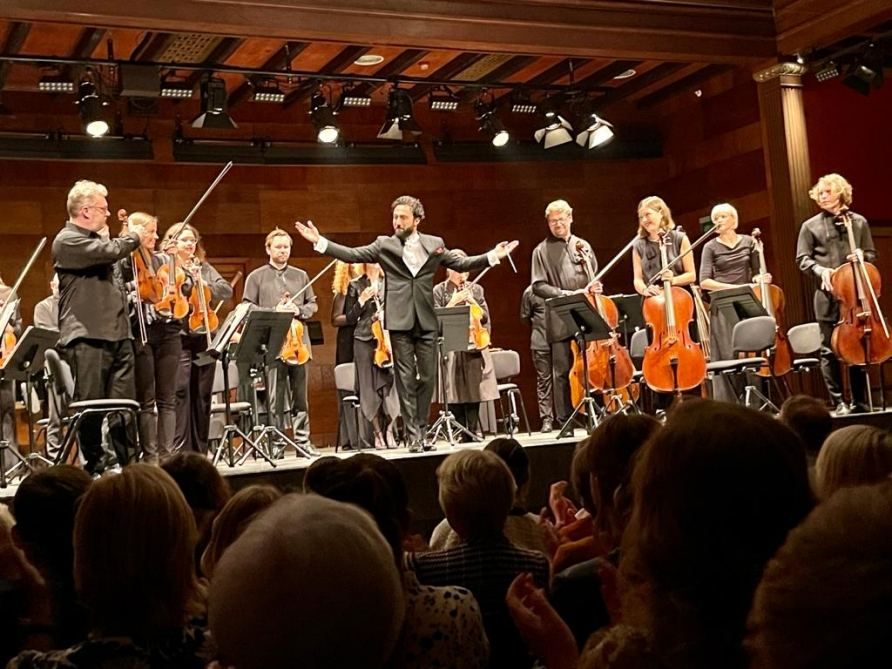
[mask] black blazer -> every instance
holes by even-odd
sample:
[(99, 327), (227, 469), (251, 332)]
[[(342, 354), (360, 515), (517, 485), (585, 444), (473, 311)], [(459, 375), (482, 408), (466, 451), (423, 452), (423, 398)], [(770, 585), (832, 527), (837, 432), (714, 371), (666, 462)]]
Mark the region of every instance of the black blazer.
[(434, 331), (438, 330), (433, 298), (433, 278), (440, 265), (462, 272), (485, 268), (490, 265), (486, 254), (464, 257), (451, 250), (446, 249), (442, 238), (419, 233), (421, 245), (429, 255), (427, 260), (414, 277), (403, 259), (403, 242), (395, 235), (388, 237), (380, 236), (371, 244), (354, 248), (336, 244), (327, 239), (325, 254), (343, 261), (353, 263), (380, 263), (386, 277), (385, 305), (385, 328), (394, 331), (410, 331), (417, 325), (422, 331)]

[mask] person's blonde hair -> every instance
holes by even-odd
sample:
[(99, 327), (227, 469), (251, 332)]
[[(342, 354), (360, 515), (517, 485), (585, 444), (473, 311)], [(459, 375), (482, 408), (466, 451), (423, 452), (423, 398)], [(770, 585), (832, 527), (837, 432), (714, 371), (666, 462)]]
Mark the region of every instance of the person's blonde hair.
[[(675, 225), (670, 209), (663, 199), (657, 196), (649, 196), (642, 199), (638, 205), (636, 211), (640, 216), (641, 209), (648, 209), (660, 213), (662, 217), (660, 225), (661, 230), (666, 231), (674, 229)], [(647, 233), (639, 222), (638, 232), (639, 236), (646, 237)]]
[(549, 203), (546, 207), (544, 216), (545, 215), (546, 221), (551, 213), (565, 213), (571, 216), (573, 211), (572, 208), (566, 200), (559, 199)]
[(204, 262), (206, 258), (206, 253), (202, 243), (202, 239), (198, 230), (192, 225), (188, 223), (183, 225), (181, 221), (170, 226), (166, 231), (163, 237), (163, 242), (169, 241), (175, 232), (178, 236), (186, 230), (191, 231), (195, 238), (195, 250), (194, 255), (200, 262)]
[(714, 223), (716, 216), (720, 213), (727, 213), (733, 216), (736, 223), (739, 223), (739, 216), (735, 207), (728, 203), (718, 203), (711, 209), (710, 218)]
[(127, 220), (128, 226), (133, 224), (144, 227), (154, 222), (157, 226), (158, 218), (150, 214), (143, 212), (134, 212), (128, 215)]
[(73, 186), (68, 193), (67, 202), (67, 211), (70, 219), (75, 219), (82, 208), (89, 206), (95, 201), (97, 197), (107, 197), (108, 193), (107, 189), (104, 185), (88, 180), (79, 180)]
[(869, 425), (851, 425), (831, 432), (825, 440), (818, 455), (815, 468), (817, 494), (822, 499), (827, 499), (840, 488), (874, 484), (888, 478), (892, 472), (892, 434), (886, 430)]
[(337, 261), (333, 274), (332, 285), (332, 292), (336, 295), (346, 295), (350, 281), (361, 276), (364, 272), (364, 263), (347, 263), (343, 261)]
[(502, 532), (507, 517), (514, 502), (516, 487), (513, 475), (505, 462), (494, 453), (487, 451), (465, 450), (448, 456), (436, 470), (439, 488), (439, 503), (452, 527), (467, 533), (463, 538), (494, 535)]
[(74, 529), (74, 575), (77, 592), (90, 613), (93, 631), (104, 636), (127, 636), (142, 639), (152, 639), (183, 626), (191, 615), (199, 613), (199, 591), (194, 562), (197, 533), (193, 515), (182, 493), (172, 478), (161, 469), (147, 464), (136, 464), (124, 468), (121, 474), (106, 476), (93, 483), (82, 498), (76, 515)]
[(272, 240), (278, 237), (285, 237), (289, 240), (289, 245), (293, 246), (293, 239), (291, 235), (286, 231), (282, 229), (277, 227), (270, 232), (266, 237), (265, 242), (265, 247), (269, 249)]
[(817, 203), (819, 202), (819, 192), (824, 185), (828, 186), (832, 192), (840, 197), (841, 203), (848, 207), (852, 204), (853, 187), (845, 178), (836, 173), (830, 173), (819, 178), (813, 187), (808, 192), (809, 197)]

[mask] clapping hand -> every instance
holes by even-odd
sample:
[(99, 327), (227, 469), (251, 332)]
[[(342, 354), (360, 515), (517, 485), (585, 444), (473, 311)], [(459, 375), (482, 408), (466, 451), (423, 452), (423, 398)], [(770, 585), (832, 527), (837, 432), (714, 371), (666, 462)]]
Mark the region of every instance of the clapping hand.
[(517, 629), (530, 651), (549, 669), (568, 669), (575, 668), (578, 660), (578, 651), (571, 631), (548, 601), (542, 589), (536, 586), (530, 573), (520, 573), (510, 585), (505, 600), (510, 615)]
[(307, 220), (305, 224), (299, 221), (295, 221), (295, 228), (300, 235), (309, 242), (315, 244), (319, 240), (321, 236), (318, 230), (314, 225), (311, 220)]

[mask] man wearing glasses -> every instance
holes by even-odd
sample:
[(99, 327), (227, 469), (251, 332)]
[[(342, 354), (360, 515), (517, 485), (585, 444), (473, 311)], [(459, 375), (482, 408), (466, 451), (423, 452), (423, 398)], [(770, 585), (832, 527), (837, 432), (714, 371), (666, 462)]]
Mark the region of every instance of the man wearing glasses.
[[(597, 263), (590, 244), (571, 233), (572, 209), (566, 200), (557, 200), (548, 204), (544, 213), (550, 234), (533, 249), (531, 267), (531, 284), (533, 293), (545, 300), (584, 290), (589, 282), (585, 269), (580, 261), (580, 249), (584, 249), (590, 259), (593, 271), (597, 271)], [(559, 426), (563, 425), (569, 418), (573, 411), (570, 392), (569, 373), (573, 362), (570, 344), (574, 335), (548, 308), (546, 303), (546, 336), (551, 345), (555, 417)], [(600, 292), (600, 283), (591, 286), (592, 292)]]
[[(115, 263), (137, 249), (145, 232), (135, 226), (119, 238), (108, 238), (106, 221), (109, 214), (106, 187), (93, 181), (77, 181), (68, 194), (67, 205), (69, 219), (53, 241), (52, 252), (55, 269), (59, 279), (59, 345), (75, 380), (73, 401), (96, 399), (133, 399), (135, 395), (133, 370), (134, 356), (126, 295), (114, 279)], [(121, 421), (110, 420), (110, 435), (119, 457), (104, 447), (101, 436), (102, 416), (88, 416), (81, 424), (79, 439), (88, 471), (97, 474), (127, 458), (127, 439), (125, 427)]]

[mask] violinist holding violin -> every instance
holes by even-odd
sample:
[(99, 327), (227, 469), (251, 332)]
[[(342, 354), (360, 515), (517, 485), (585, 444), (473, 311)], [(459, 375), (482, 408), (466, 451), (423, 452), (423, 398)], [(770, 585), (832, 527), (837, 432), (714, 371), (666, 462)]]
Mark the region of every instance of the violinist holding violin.
[(146, 233), (139, 249), (120, 261), (122, 275), (127, 285), (130, 298), (130, 319), (134, 336), (136, 400), (140, 403), (138, 426), (145, 461), (155, 463), (173, 454), (176, 423), (176, 398), (177, 376), (182, 348), (181, 336), (182, 320), (160, 314), (155, 305), (166, 291), (158, 271), (166, 266), (165, 256), (155, 252), (158, 237), (158, 218), (143, 212), (128, 213), (122, 209), (117, 214), (124, 224), (122, 229), (125, 233), (133, 225), (141, 226)]
[[(586, 290), (598, 295), (603, 289), (599, 281), (589, 286), (589, 279), (576, 247), (580, 244), (590, 262), (593, 271), (597, 271), (597, 261), (589, 243), (572, 234), (573, 210), (565, 200), (556, 200), (547, 205), (544, 216), (550, 233), (532, 252), (531, 283), (533, 293), (544, 300)], [(561, 425), (567, 421), (573, 412), (569, 376), (573, 363), (571, 344), (575, 335), (548, 309), (546, 303), (546, 323), (547, 339), (551, 346), (555, 419)]]
[[(163, 282), (172, 285), (175, 294), (170, 302), (174, 319), (181, 313), (180, 306), (183, 297), (187, 300), (187, 314), (180, 319), (181, 350), (177, 375), (174, 448), (207, 453), (211, 403), (215, 365), (195, 365), (198, 355), (207, 349), (210, 332), (190, 330), (190, 320), (203, 326), (207, 319), (196, 313), (204, 303), (205, 307), (209, 302), (230, 299), (234, 289), (207, 260), (198, 230), (190, 224), (175, 223), (169, 227), (164, 236), (164, 246), (168, 262), (159, 272)], [(208, 290), (202, 297), (198, 292), (201, 285)]]
[[(10, 379), (5, 379), (0, 382), (0, 431), (0, 438), (8, 443), (10, 447), (18, 450), (18, 443), (15, 424), (15, 392), (14, 381)], [(22, 319), (20, 311), (20, 300), (16, 299), (16, 308), (4, 333), (0, 333), (2, 339), (3, 359), (10, 353), (22, 331)], [(6, 304), (12, 290), (0, 276), (0, 309)], [(3, 467), (5, 463), (0, 462), (0, 467)]]
[[(445, 369), (447, 400), (456, 420), (473, 434), (480, 434), (479, 409), (481, 402), (497, 400), (499, 396), (493, 363), (488, 344), (479, 349), (469, 341), (469, 350), (448, 352)], [(483, 287), (478, 283), (468, 283), (468, 272), (460, 272), (447, 268), (447, 279), (433, 287), (434, 305), (439, 308), (469, 305), (474, 310), (475, 305), (481, 314), (477, 326), (486, 330), (485, 342), (491, 333), (491, 321)], [(462, 441), (473, 441), (467, 434), (462, 434)], [(465, 252), (457, 249), (453, 252), (465, 258)]]
[(821, 370), (829, 395), (838, 415), (850, 413), (854, 409), (863, 410), (866, 387), (862, 371), (852, 366), (849, 375), (853, 406), (844, 403), (841, 384), (840, 363), (831, 346), (833, 331), (840, 317), (840, 305), (831, 292), (833, 271), (848, 263), (851, 253), (845, 221), (845, 216), (850, 220), (855, 244), (866, 262), (873, 262), (877, 256), (867, 219), (849, 209), (852, 203), (852, 186), (843, 176), (833, 173), (821, 177), (809, 192), (809, 196), (820, 206), (821, 212), (802, 223), (798, 238), (796, 259), (800, 269), (807, 274), (816, 278), (819, 284), (814, 295), (814, 311), (822, 333)]
[(349, 282), (344, 308), (346, 325), (354, 327), (353, 356), (356, 372), (356, 384), (363, 418), (359, 438), (367, 445), (373, 440), (375, 449), (397, 448), (396, 421), (399, 415), (399, 398), (396, 391), (391, 350), (389, 356), (375, 356), (380, 348), (389, 349), (389, 339), (383, 329), (383, 298), (385, 294), (385, 277), (378, 263), (366, 263), (361, 265), (363, 274)]
[[(318, 308), (312, 286), (308, 287), (309, 277), (305, 271), (288, 264), (292, 247), (292, 236), (284, 230), (276, 228), (267, 235), (265, 245), (270, 262), (248, 274), (245, 283), (243, 300), (262, 308), (291, 311), (295, 322), (308, 320), (315, 314)], [(271, 373), (267, 375), (272, 387), (267, 389), (270, 415), (274, 417), (276, 427), (283, 431), (286, 426), (285, 409), (290, 413), (294, 441), (300, 446), (309, 446), (310, 430), (307, 393), (308, 361), (301, 364), (289, 364), (278, 358)], [(304, 327), (298, 342), (293, 345), (300, 348), (311, 358), (311, 350), (308, 332)], [(286, 393), (290, 400), (286, 402)]]

